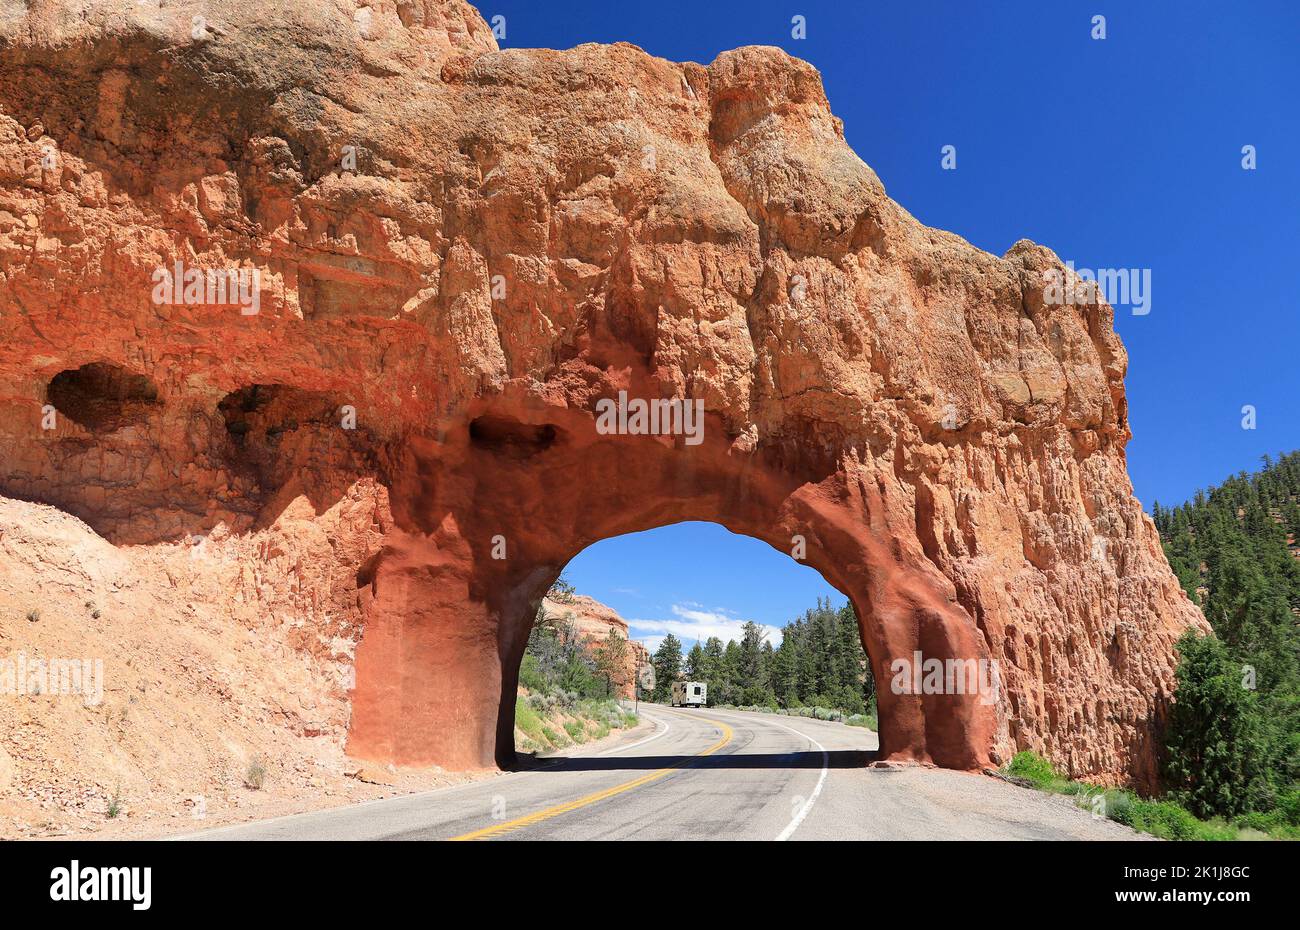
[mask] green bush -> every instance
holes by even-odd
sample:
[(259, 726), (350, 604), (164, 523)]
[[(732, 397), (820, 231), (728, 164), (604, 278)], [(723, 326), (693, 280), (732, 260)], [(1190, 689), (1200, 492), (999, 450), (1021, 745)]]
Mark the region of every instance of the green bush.
[(586, 741), (586, 728), (578, 721), (571, 720), (564, 723), (564, 729), (575, 743), (582, 743)]
[(1135, 797), (1127, 791), (1107, 792), (1106, 801), (1106, 813), (1109, 818), (1123, 825), (1133, 826), (1133, 812), (1132, 808)]
[(1099, 790), (1105, 798), (1105, 814), (1113, 821), (1163, 839), (1180, 841), (1193, 840), (1233, 840), (1238, 838), (1237, 828), (1219, 821), (1202, 821), (1177, 803), (1167, 800), (1151, 801), (1139, 798), (1130, 792), (1116, 789), (1100, 789), (1075, 782), (1064, 782), (1065, 786), (1086, 789), (1081, 791), (1065, 791), (1080, 796), (1080, 806), (1091, 807), (1091, 800)]
[(548, 683), (540, 667), (537, 657), (529, 653), (525, 653), (520, 669), (519, 683), (533, 693), (545, 693), (548, 689)]
[(1059, 779), (1051, 785), (1052, 790), (1065, 795), (1078, 797), (1087, 802), (1097, 795), (1106, 795), (1106, 791), (1101, 787), (1082, 782)]
[(1283, 816), (1288, 824), (1295, 826), (1300, 826), (1300, 787), (1294, 787), (1279, 794), (1277, 801), (1277, 809)]
[(1181, 806), (1171, 801), (1147, 801), (1136, 799), (1130, 804), (1131, 824), (1134, 828), (1164, 839), (1177, 840), (1226, 840), (1235, 838), (1234, 830), (1221, 824), (1202, 822)]
[(1285, 820), (1281, 812), (1276, 810), (1267, 813), (1255, 811), (1239, 816), (1233, 820), (1233, 825), (1240, 828), (1255, 830), (1266, 834), (1270, 834), (1286, 826)]
[(1026, 750), (1017, 753), (1003, 771), (1007, 774), (1026, 779), (1041, 787), (1045, 787), (1058, 780), (1059, 776), (1049, 761), (1036, 753)]

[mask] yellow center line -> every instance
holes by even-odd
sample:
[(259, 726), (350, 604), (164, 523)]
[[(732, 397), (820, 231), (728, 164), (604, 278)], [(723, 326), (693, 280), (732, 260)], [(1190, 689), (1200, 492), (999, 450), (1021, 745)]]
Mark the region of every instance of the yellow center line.
[[(559, 816), (648, 784), (690, 764), (690, 758), (674, 765), (654, 771), (635, 779), (580, 798), (553, 806), (519, 818), (453, 837), (450, 841), (465, 841), (491, 839)], [(691, 716), (717, 726), (723, 737), (716, 743), (691, 758), (697, 758), (709, 756), (730, 742), (734, 733), (727, 724), (717, 720)]]

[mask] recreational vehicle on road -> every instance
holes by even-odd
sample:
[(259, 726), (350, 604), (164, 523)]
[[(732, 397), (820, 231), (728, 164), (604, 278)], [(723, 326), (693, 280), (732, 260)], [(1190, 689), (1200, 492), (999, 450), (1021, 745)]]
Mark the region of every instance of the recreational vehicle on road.
[(675, 707), (679, 706), (686, 707), (698, 707), (705, 706), (707, 689), (706, 684), (701, 682), (679, 682), (672, 683), (671, 694), (671, 705)]

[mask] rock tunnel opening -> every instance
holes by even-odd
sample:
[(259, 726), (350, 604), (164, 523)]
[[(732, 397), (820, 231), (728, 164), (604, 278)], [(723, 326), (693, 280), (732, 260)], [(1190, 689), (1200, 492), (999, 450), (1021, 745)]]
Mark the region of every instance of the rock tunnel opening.
[[(396, 488), (411, 529), (392, 535), (366, 579), (365, 634), (358, 648), (347, 753), (354, 757), (404, 765), (472, 769), (515, 765), (515, 724), (522, 664), (539, 605), (564, 567), (589, 546), (614, 538), (687, 522), (714, 524), (812, 569), (852, 605), (861, 642), (879, 682), (895, 660), (915, 657), (942, 662), (988, 661), (989, 651), (983, 632), (920, 548), (907, 542), (916, 522), (909, 506), (891, 506), (878, 482), (867, 481), (851, 461), (835, 471), (799, 469), (777, 457), (748, 455), (718, 430), (694, 447), (653, 436), (605, 436), (582, 413), (551, 409), (545, 419), (494, 413), (447, 435), (446, 443), (424, 450), (406, 485)], [(998, 706), (971, 693), (893, 692), (884, 686), (876, 691), (881, 759), (974, 770), (997, 763)], [(421, 477), (437, 464), (443, 479), (433, 485)]]
[[(573, 557), (534, 608), (519, 668), (513, 734), (497, 746), (503, 765), (539, 754), (561, 754), (634, 722), (636, 709), (660, 705), (758, 711), (779, 715), (814, 716), (859, 728), (864, 759), (879, 750), (875, 674), (855, 605), (817, 570), (767, 542), (709, 521), (682, 521), (600, 540)], [(679, 705), (673, 697), (673, 681), (692, 687)]]
[(151, 409), (159, 404), (158, 390), (149, 378), (113, 364), (97, 362), (60, 372), (51, 379), (47, 388), (47, 400), (59, 413), (93, 433), (107, 433), (146, 419)]

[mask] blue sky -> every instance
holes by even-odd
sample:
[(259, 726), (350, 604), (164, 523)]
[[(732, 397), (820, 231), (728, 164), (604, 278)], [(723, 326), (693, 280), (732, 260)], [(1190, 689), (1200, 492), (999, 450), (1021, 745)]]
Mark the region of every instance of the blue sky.
[[(1022, 237), (1044, 244), (1080, 268), (1150, 269), (1150, 312), (1143, 316), (1117, 306), (1116, 325), (1131, 355), (1127, 386), (1134, 437), (1128, 448), (1130, 471), (1142, 504), (1177, 502), (1237, 471), (1255, 469), (1262, 455), (1300, 447), (1296, 358), (1300, 355), (1300, 103), (1300, 4), (1292, 2), (908, 2), (610, 2), (603, 0), (545, 3), (483, 1), (484, 17), (506, 16), (506, 46), (570, 47), (583, 42), (627, 40), (668, 59), (708, 62), (721, 50), (747, 44), (777, 45), (817, 66), (852, 147), (879, 175), (891, 196), (917, 217), (999, 255)], [(759, 542), (732, 536), (720, 528), (688, 525), (601, 543), (574, 559), (567, 576), (581, 589), (630, 617), (665, 624), (692, 610), (779, 625), (830, 590), (818, 575)], [(941, 170), (940, 149), (956, 146), (957, 170)], [(1241, 169), (1244, 145), (1256, 146), (1257, 170)], [(791, 17), (806, 17), (807, 39), (791, 38)], [(1106, 16), (1106, 39), (1090, 38), (1095, 14)], [(1244, 405), (1256, 408), (1256, 429), (1241, 429)]]
[(589, 547), (572, 560), (563, 574), (580, 591), (614, 608), (629, 622), (630, 634), (653, 649), (667, 632), (675, 634), (688, 650), (695, 640), (717, 635), (721, 640), (740, 639), (741, 625), (751, 619), (766, 627), (774, 646), (781, 643), (779, 628), (815, 605), (817, 598), (830, 597), (837, 606), (846, 600), (814, 570), (752, 537), (734, 534), (715, 523), (687, 522), (604, 540)]

